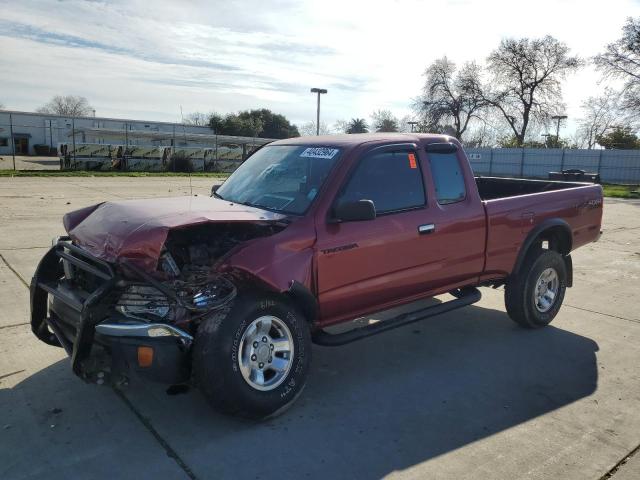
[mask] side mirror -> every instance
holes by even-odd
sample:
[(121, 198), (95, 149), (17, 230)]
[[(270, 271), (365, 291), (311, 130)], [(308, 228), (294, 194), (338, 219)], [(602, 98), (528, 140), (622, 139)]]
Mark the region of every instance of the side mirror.
[(221, 185), (213, 185), (211, 189), (211, 196), (214, 196)]
[(376, 211), (374, 201), (363, 199), (357, 201), (341, 203), (334, 207), (334, 220), (339, 222), (372, 220), (376, 218)]

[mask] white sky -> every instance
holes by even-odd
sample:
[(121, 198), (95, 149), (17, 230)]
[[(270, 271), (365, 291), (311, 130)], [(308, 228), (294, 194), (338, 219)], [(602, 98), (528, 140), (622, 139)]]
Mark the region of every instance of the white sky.
[[(336, 120), (370, 116), (375, 109), (390, 109), (399, 117), (409, 113), (411, 100), (420, 93), (423, 72), (430, 62), (444, 55), (460, 64), (471, 59), (482, 62), (503, 37), (537, 37), (549, 34), (567, 43), (574, 53), (586, 58), (600, 52), (606, 44), (619, 38), (626, 17), (640, 15), (640, 0), (579, 1), (459, 0), (422, 1), (412, 0), (361, 1), (217, 0), (148, 1), (138, 0), (104, 2), (73, 0), (12, 1), (0, 0), (0, 102), (12, 110), (34, 110), (56, 94), (75, 94), (87, 97), (99, 116), (108, 116), (175, 121), (180, 119), (180, 104), (185, 112), (214, 110), (223, 113), (262, 106), (283, 114), (298, 125), (315, 119), (315, 97), (308, 91), (311, 86), (327, 88), (330, 92), (322, 97), (322, 119), (331, 126)], [(579, 118), (581, 101), (604, 90), (598, 75), (590, 66), (569, 78), (564, 85), (564, 96), (570, 118)]]

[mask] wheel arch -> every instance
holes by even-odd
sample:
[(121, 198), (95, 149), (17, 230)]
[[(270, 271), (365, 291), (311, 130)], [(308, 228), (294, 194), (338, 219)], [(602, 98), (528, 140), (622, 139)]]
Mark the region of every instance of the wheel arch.
[(317, 300), (315, 296), (307, 287), (297, 280), (292, 280), (289, 288), (286, 293), (289, 298), (294, 304), (295, 306), (301, 310), (310, 325), (314, 324), (318, 317), (319, 308)]
[(542, 248), (543, 242), (548, 242), (548, 249), (560, 253), (563, 257), (567, 270), (567, 286), (571, 288), (573, 280), (573, 271), (570, 253), (572, 249), (573, 241), (573, 236), (571, 228), (565, 220), (558, 218), (545, 220), (530, 231), (524, 241), (518, 253), (511, 275), (517, 274), (521, 268), (525, 258), (532, 248)]

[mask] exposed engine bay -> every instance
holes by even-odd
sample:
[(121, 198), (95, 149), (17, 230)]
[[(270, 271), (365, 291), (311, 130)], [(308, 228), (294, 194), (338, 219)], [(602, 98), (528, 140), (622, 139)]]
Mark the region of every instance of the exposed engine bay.
[(169, 232), (156, 271), (153, 275), (142, 271), (125, 262), (124, 266), (146, 282), (128, 284), (117, 301), (115, 309), (119, 313), (133, 320), (178, 323), (196, 320), (210, 311), (224, 307), (236, 296), (237, 288), (233, 278), (215, 271), (217, 266), (227, 253), (239, 245), (252, 239), (271, 235), (284, 228), (284, 224), (227, 223), (229, 224), (204, 224), (182, 229), (176, 229)]

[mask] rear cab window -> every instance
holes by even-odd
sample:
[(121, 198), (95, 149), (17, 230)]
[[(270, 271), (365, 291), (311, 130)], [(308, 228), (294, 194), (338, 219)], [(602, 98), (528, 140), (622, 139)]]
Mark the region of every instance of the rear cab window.
[(428, 156), (432, 180), (435, 188), (437, 202), (441, 205), (456, 203), (462, 201), (466, 198), (466, 189), (463, 175), (459, 160), (456, 153), (445, 153), (429, 152)]
[(426, 203), (424, 184), (419, 162), (416, 152), (412, 150), (395, 150), (391, 151), (371, 152), (360, 159), (358, 164), (337, 199), (337, 203), (357, 201), (365, 199), (373, 201), (377, 214), (385, 214), (423, 207)]

